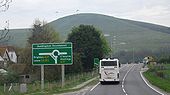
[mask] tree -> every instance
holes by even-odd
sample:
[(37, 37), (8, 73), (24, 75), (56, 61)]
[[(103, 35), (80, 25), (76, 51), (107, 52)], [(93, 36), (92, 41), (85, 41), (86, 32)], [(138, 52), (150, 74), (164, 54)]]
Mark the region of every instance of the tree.
[(28, 44), (31, 45), (34, 43), (47, 43), (60, 42), (59, 34), (51, 27), (47, 24), (46, 23), (45, 21), (42, 22), (38, 20), (36, 20), (33, 26), (33, 29), (31, 29), (32, 35), (32, 36), (28, 38)]
[(83, 70), (82, 64), (81, 57), (79, 53), (73, 53), (73, 57), (74, 55), (73, 60), (74, 61), (72, 65), (67, 65), (66, 67), (66, 71), (67, 75), (69, 73), (81, 73)]
[[(19, 55), (23, 58), (20, 58), (22, 63), (26, 63), (28, 66), (27, 70), (25, 70), (25, 71), (39, 74), (40, 68), (36, 66), (32, 66), (32, 44), (35, 43), (49, 43), (60, 42), (59, 34), (51, 27), (43, 21), (44, 22), (42, 22), (38, 20), (37, 19), (33, 25), (33, 28), (31, 29), (30, 30), (32, 34), (28, 39), (27, 41), (28, 43), (27, 47), (25, 49), (21, 55)], [(58, 77), (56, 73), (60, 73), (59, 72), (55, 71), (61, 69), (57, 66), (45, 66), (45, 77), (50, 80), (53, 80), (54, 78)], [(54, 77), (55, 75), (56, 77)]]
[(73, 52), (76, 53), (80, 54), (83, 68), (84, 71), (88, 71), (93, 69), (93, 59), (96, 58), (101, 58), (105, 56), (110, 50), (106, 41), (104, 38), (104, 36), (100, 33), (102, 32), (96, 29), (96, 28), (91, 25), (79, 25), (78, 27), (74, 27), (72, 30), (72, 33), (69, 34), (68, 37), (67, 41), (73, 43)]
[(15, 83), (19, 82), (19, 75), (16, 73), (10, 70), (7, 70), (9, 71), (5, 74), (1, 74), (0, 72), (0, 85), (4, 84), (5, 83)]

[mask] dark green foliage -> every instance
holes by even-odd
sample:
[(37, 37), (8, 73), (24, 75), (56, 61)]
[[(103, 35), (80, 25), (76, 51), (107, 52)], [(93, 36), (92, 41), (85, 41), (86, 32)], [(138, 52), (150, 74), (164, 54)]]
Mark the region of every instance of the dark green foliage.
[(8, 73), (4, 75), (0, 74), (0, 85), (4, 84), (5, 83), (15, 83), (19, 82), (19, 75), (14, 72), (10, 71), (8, 71)]
[(170, 63), (170, 56), (166, 57), (163, 57), (159, 59), (159, 63)]
[(71, 65), (67, 65), (66, 68), (66, 73), (81, 73), (83, 70), (81, 58), (81, 55), (78, 53), (73, 53), (73, 64)]
[(70, 33), (67, 40), (68, 42), (72, 42), (73, 44), (73, 52), (75, 53), (79, 53), (81, 55), (81, 59), (84, 72), (85, 71), (92, 70), (93, 66), (93, 59), (96, 58), (101, 58), (109, 52), (109, 49), (107, 44), (104, 38), (103, 36), (102, 38), (101, 32), (91, 25), (79, 25), (78, 27), (74, 27), (72, 30), (72, 33)]
[(53, 43), (54, 42), (61, 41), (59, 39), (59, 35), (53, 28), (46, 24), (45, 25), (43, 21), (42, 25), (41, 23), (37, 25), (35, 24), (33, 25), (33, 29), (31, 29), (32, 34), (31, 37), (28, 38), (28, 42), (31, 46), (33, 43), (50, 43), (48, 42)]
[(149, 69), (148, 71), (144, 72), (144, 76), (148, 79), (150, 83), (160, 88), (161, 89), (162, 89), (167, 92), (170, 92), (170, 87), (169, 89), (170, 85), (170, 64), (158, 64), (156, 65), (148, 65)]

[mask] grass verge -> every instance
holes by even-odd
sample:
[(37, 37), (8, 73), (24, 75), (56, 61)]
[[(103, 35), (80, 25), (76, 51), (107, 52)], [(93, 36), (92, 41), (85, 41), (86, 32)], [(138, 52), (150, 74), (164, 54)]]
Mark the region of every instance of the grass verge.
[[(169, 77), (167, 78), (163, 78), (157, 75), (156, 72), (163, 72), (164, 76), (170, 76), (168, 74), (170, 73), (166, 73), (170, 71), (169, 69), (163, 70), (158, 69), (156, 70), (150, 70), (149, 68), (149, 70), (143, 73), (146, 79), (153, 85), (154, 85), (167, 92), (170, 93), (170, 82)], [(167, 65), (166, 66), (167, 68)]]
[(92, 79), (98, 75), (97, 73), (89, 72), (90, 73), (86, 73), (75, 75), (70, 75), (68, 78), (67, 75), (65, 79), (65, 83), (64, 87), (61, 87), (61, 83), (60, 81), (56, 82), (45, 82), (45, 87), (43, 93), (42, 93), (40, 88), (41, 86), (39, 81), (35, 82), (36, 83), (27, 84), (27, 93), (19, 93), (19, 85), (16, 87), (18, 88), (17, 91), (11, 90), (13, 91), (8, 92), (7, 89), (5, 93), (3, 90), (3, 86), (0, 86), (0, 95), (52, 95), (53, 93), (58, 94), (63, 93), (76, 91), (83, 88), (84, 87), (90, 84), (96, 83), (95, 80), (89, 82), (82, 86), (78, 87), (75, 89), (70, 89), (75, 87), (76, 87), (76, 86), (88, 81), (88, 80)]
[[(87, 83), (86, 84), (74, 89), (71, 89), (74, 87), (80, 84), (80, 83), (76, 85), (75, 84), (71, 86), (66, 86), (62, 88), (60, 87), (52, 89), (54, 90), (48, 91), (44, 91), (43, 93), (39, 91), (34, 93), (26, 94), (27, 95), (47, 95), (58, 94), (72, 92), (77, 91), (87, 86), (89, 86), (97, 84), (98, 80), (98, 78), (95, 78), (95, 79)], [(81, 83), (83, 83), (82, 81)]]

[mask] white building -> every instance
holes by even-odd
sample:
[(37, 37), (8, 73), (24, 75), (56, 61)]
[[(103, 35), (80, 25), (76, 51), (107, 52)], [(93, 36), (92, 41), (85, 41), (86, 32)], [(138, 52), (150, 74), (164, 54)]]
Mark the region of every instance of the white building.
[(11, 61), (15, 63), (17, 63), (17, 56), (15, 51), (12, 47), (8, 47), (8, 53), (10, 60)]
[(7, 63), (10, 59), (8, 55), (8, 50), (6, 49), (8, 48), (0, 47), (0, 67), (3, 68), (7, 66)]
[(0, 46), (0, 66), (1, 68), (6, 67), (8, 62), (10, 61), (14, 63), (17, 63), (17, 57), (16, 53), (12, 47), (10, 46)]

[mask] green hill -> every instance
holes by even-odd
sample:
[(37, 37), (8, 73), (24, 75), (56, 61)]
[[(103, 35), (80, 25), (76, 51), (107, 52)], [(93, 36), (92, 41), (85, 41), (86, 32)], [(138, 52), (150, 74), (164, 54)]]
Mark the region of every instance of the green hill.
[(14, 29), (10, 30), (9, 34), (11, 37), (11, 38), (10, 40), (7, 44), (19, 47), (25, 47), (26, 46), (28, 37), (32, 34), (31, 33), (29, 29)]
[[(77, 26), (81, 24), (86, 24), (95, 26), (97, 28), (103, 32), (103, 34), (108, 34), (112, 36), (107, 37), (108, 42), (110, 42), (111, 38), (113, 41), (113, 36), (116, 36), (115, 39), (114, 49), (117, 51), (124, 50), (132, 50), (133, 47), (136, 50), (147, 49), (151, 50), (155, 50), (165, 46), (168, 47), (170, 47), (170, 28), (158, 25), (147, 23), (134, 21), (123, 19), (121, 19), (109, 16), (98, 14), (91, 14), (86, 13), (82, 14), (79, 14), (67, 16), (56, 20), (49, 23), (57, 32), (59, 32), (63, 39), (66, 39), (67, 35), (71, 32), (72, 27)], [(26, 41), (30, 33), (29, 29), (21, 29), (17, 30), (15, 29), (10, 32), (13, 37), (13, 39), (8, 43), (14, 45), (21, 47), (22, 45), (23, 47), (26, 45)]]

